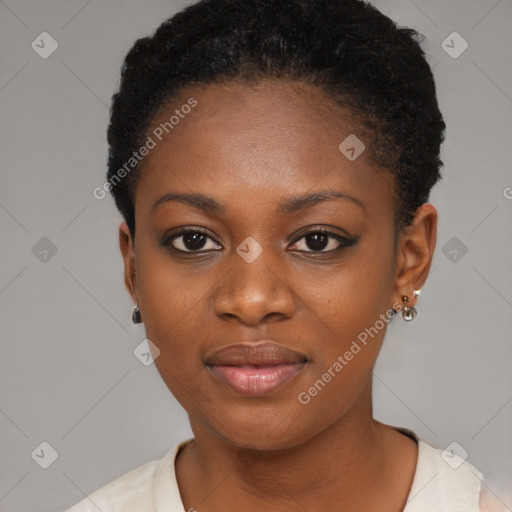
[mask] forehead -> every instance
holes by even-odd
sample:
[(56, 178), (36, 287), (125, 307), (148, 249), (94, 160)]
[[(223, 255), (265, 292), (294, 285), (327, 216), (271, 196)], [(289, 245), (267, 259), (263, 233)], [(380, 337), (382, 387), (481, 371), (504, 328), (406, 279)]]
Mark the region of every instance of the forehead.
[[(136, 195), (136, 206), (146, 210), (166, 192), (198, 192), (225, 198), (227, 203), (243, 202), (246, 207), (252, 200), (256, 203), (278, 201), (285, 195), (294, 195), (317, 189), (336, 188), (348, 194), (367, 197), (369, 201), (392, 204), (390, 174), (374, 168), (365, 150), (354, 161), (339, 149), (348, 136), (349, 141), (360, 140), (368, 149), (373, 145), (369, 135), (360, 128), (355, 118), (348, 109), (341, 108), (318, 87), (298, 82), (269, 81), (250, 86), (233, 83), (187, 87), (155, 117), (147, 133), (155, 140), (155, 146), (144, 159)], [(193, 108), (183, 108), (192, 101), (197, 102)], [(168, 123), (173, 115), (172, 128)]]

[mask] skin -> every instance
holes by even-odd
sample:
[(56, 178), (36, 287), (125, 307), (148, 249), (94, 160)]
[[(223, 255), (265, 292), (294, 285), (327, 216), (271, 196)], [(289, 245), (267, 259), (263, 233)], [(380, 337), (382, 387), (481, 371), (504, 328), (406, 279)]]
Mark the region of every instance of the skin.
[[(125, 223), (118, 228), (127, 289), (140, 308), (148, 337), (161, 351), (155, 363), (163, 380), (188, 413), (195, 439), (181, 450), (176, 462), (176, 474), (185, 510), (210, 511), (326, 511), (402, 511), (414, 477), (418, 447), (412, 439), (372, 419), (372, 371), (385, 334), (383, 327), (306, 406), (298, 401), (299, 392), (307, 391), (367, 327), (371, 326), (403, 296), (409, 296), (409, 306), (417, 303), (411, 292), (422, 287), (429, 272), (436, 241), (437, 212), (430, 203), (419, 208), (412, 224), (395, 237), (393, 183), (391, 174), (375, 168), (368, 158), (372, 138), (360, 130), (351, 116), (314, 87), (296, 82), (265, 82), (250, 87), (233, 83), (189, 87), (154, 119), (154, 127), (193, 96), (199, 103), (144, 160), (135, 196), (136, 238), (134, 242)], [(239, 341), (269, 339), (308, 356), (309, 362), (298, 376), (268, 396), (256, 397), (242, 396), (214, 379), (203, 363), (206, 354)], [(282, 199), (333, 188), (358, 199), (362, 205), (346, 199), (324, 201), (290, 214), (277, 214)], [(167, 232), (200, 226), (211, 232), (199, 254), (172, 252), (172, 242), (162, 243)], [(223, 213), (207, 213), (182, 202), (164, 202), (152, 210), (154, 203), (168, 192), (203, 193), (227, 205)], [(351, 133), (358, 134), (369, 149), (351, 163), (337, 147)], [(341, 244), (332, 236), (316, 247), (310, 236), (321, 226), (338, 235), (357, 237), (356, 244), (326, 255)], [(235, 249), (249, 236), (256, 240), (264, 252), (251, 264), (242, 259)], [(177, 248), (191, 251), (181, 236), (173, 241)]]

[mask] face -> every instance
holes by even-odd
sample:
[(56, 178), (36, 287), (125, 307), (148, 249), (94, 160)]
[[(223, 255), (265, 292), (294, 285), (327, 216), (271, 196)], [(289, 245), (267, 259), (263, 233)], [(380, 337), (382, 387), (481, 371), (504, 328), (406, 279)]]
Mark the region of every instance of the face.
[(344, 112), (313, 86), (282, 82), (245, 86), (232, 84), (189, 88), (173, 101), (171, 110), (160, 113), (147, 133), (151, 133), (191, 98), (197, 102), (161, 140), (154, 136), (156, 145), (144, 159), (135, 199), (136, 233), (134, 246), (125, 223), (120, 227), (121, 247), (125, 262), (126, 283), (138, 303), (148, 337), (161, 351), (155, 363), (164, 381), (188, 413), (193, 431), (200, 429), (237, 445), (271, 449), (291, 447), (307, 440), (333, 425), (371, 414), (371, 375), (393, 307), (412, 283), (407, 268), (407, 244), (400, 237), (395, 247), (394, 204), (391, 176), (374, 168), (364, 151), (356, 160), (349, 159), (338, 149), (341, 142), (352, 133), (370, 148), (370, 142)]

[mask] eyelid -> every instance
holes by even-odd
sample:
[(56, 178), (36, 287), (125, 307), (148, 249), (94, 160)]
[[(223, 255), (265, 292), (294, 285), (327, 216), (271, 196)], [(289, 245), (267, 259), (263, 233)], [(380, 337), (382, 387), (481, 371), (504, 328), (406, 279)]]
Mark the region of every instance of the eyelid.
[[(295, 241), (307, 235), (319, 232), (341, 238), (348, 241), (357, 238), (344, 230), (333, 226), (325, 225), (315, 225), (306, 226), (300, 230), (298, 234), (288, 238), (288, 242), (295, 240)], [(338, 232), (341, 231), (341, 233)]]

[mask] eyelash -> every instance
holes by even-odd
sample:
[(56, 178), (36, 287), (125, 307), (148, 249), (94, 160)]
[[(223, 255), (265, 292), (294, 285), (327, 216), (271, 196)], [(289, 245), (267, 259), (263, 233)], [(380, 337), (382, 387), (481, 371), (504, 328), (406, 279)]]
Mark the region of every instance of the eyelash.
[[(302, 234), (297, 238), (295, 240), (292, 245), (294, 245), (302, 239), (315, 234), (323, 234), (335, 239), (340, 244), (337, 248), (327, 251), (322, 250), (318, 251), (310, 251), (299, 250), (298, 252), (304, 253), (321, 254), (333, 254), (338, 252), (345, 248), (351, 247), (357, 243), (359, 237), (346, 237), (332, 232), (325, 228), (319, 227)], [(203, 254), (210, 251), (202, 249), (195, 251), (178, 249), (171, 244), (176, 239), (188, 234), (202, 234), (209, 238), (217, 244), (221, 245), (209, 231), (198, 227), (196, 228), (183, 230), (163, 238), (162, 245), (163, 245), (178, 253), (191, 254)]]

